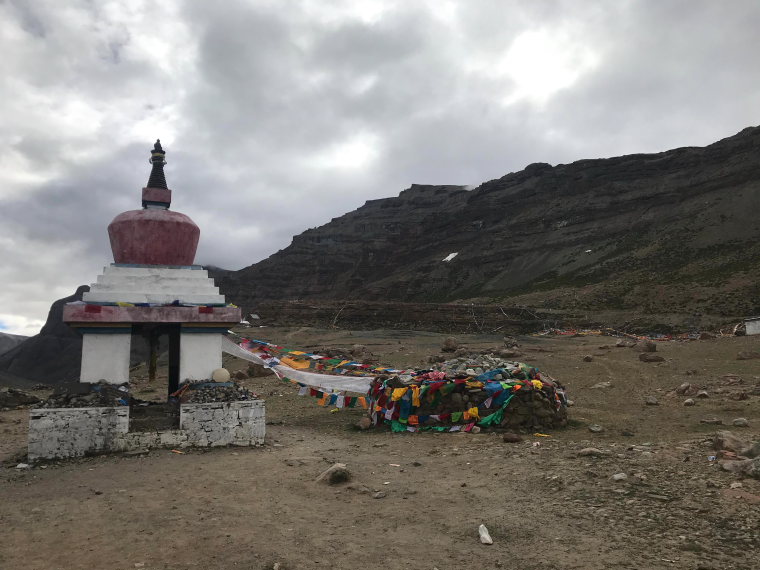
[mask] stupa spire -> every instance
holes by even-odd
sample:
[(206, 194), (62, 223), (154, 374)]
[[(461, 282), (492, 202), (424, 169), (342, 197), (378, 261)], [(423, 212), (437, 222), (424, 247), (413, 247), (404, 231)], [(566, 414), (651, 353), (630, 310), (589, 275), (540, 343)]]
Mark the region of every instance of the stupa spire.
[(165, 156), (165, 151), (163, 150), (159, 139), (158, 138), (151, 153), (151, 157), (149, 161), (152, 164), (152, 168), (146, 188), (159, 188), (168, 189), (163, 168), (166, 163)]

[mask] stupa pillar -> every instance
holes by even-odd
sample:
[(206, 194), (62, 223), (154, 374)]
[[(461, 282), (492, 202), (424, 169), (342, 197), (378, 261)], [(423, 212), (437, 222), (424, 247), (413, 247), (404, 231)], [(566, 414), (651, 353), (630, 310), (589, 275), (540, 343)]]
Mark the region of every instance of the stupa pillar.
[(180, 336), (180, 378), (193, 381), (208, 379), (213, 371), (222, 367), (222, 335), (218, 333), (205, 333), (183, 332)]
[(81, 369), (80, 382), (96, 383), (102, 380), (110, 383), (119, 384), (129, 381), (130, 356), (131, 344), (131, 328), (125, 328), (121, 333), (100, 333), (84, 332), (83, 339)]

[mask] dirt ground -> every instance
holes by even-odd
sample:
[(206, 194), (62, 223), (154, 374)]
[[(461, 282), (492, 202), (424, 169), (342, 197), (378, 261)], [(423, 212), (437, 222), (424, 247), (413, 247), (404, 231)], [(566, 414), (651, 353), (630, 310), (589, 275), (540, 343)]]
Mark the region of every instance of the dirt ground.
[[(663, 363), (642, 363), (633, 349), (616, 347), (610, 337), (537, 338), (519, 338), (525, 360), (564, 382), (573, 401), (570, 428), (541, 437), (528, 432), (521, 443), (504, 443), (500, 433), (392, 434), (385, 430), (357, 431), (351, 427), (363, 413), (359, 408), (334, 411), (317, 406), (312, 398), (296, 396), (297, 388), (270, 377), (244, 381), (267, 401), (267, 438), (264, 447), (185, 451), (155, 450), (146, 455), (113, 455), (14, 469), (23, 454), (28, 410), (0, 411), (0, 566), (3, 570), (102, 569), (273, 569), (408, 569), (505, 568), (516, 569), (748, 569), (760, 567), (760, 482), (724, 472), (711, 459), (711, 437), (717, 429), (729, 429), (750, 440), (760, 440), (760, 377), (760, 360), (735, 360), (739, 350), (760, 350), (760, 337), (742, 337), (657, 344)], [(428, 355), (438, 353), (444, 335), (403, 331), (359, 332), (274, 328), (248, 330), (249, 335), (294, 347), (366, 345), (385, 365), (420, 366)], [(335, 462), (347, 463), (353, 481), (336, 487), (314, 481), (318, 474)], [(684, 408), (684, 397), (668, 394), (685, 380), (707, 390), (710, 396)], [(500, 336), (459, 336), (471, 348), (501, 347)], [(166, 387), (136, 380), (144, 396), (160, 397)], [(485, 523), (495, 543), (485, 547), (478, 539), (478, 526)], [(230, 358), (224, 361), (231, 370), (246, 369), (246, 363)], [(587, 446), (601, 449), (600, 457), (578, 456)], [(750, 427), (731, 427), (737, 417), (748, 418)], [(724, 427), (699, 422), (710, 417), (722, 420)], [(646, 396), (656, 396), (660, 405), (644, 405)], [(740, 389), (750, 394), (746, 400), (733, 399)], [(603, 426), (601, 433), (589, 432), (590, 423)], [(611, 479), (617, 473), (627, 474), (622, 482)], [(608, 388), (592, 388), (599, 382), (611, 382)]]

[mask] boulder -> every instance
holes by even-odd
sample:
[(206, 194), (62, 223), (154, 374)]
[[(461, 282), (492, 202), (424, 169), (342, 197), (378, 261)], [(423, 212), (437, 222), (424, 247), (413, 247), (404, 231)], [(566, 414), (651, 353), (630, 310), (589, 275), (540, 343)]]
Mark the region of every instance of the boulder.
[(316, 482), (322, 482), (331, 485), (336, 485), (342, 483), (347, 482), (351, 479), (351, 475), (347, 468), (346, 464), (340, 463), (334, 463), (331, 467), (324, 471), (316, 478)]
[(650, 363), (655, 362), (663, 362), (665, 359), (661, 356), (654, 354), (650, 352), (645, 352), (639, 355), (639, 361)]
[(448, 337), (443, 341), (441, 349), (442, 352), (455, 352), (459, 348), (459, 344), (458, 340), (454, 337)]
[(737, 354), (736, 360), (741, 360), (760, 359), (760, 352), (756, 351), (742, 351)]

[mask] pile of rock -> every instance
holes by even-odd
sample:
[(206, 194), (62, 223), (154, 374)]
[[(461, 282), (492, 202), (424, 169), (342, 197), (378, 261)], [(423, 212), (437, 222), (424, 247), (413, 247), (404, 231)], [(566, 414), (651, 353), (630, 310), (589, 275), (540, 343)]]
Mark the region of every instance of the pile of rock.
[(212, 383), (190, 384), (183, 394), (181, 401), (184, 403), (197, 403), (230, 402), (259, 399), (256, 394), (241, 386), (232, 382), (224, 383)]
[[(498, 369), (519, 370), (519, 363), (496, 355), (492, 353), (480, 354), (476, 354), (470, 353), (470, 354), (433, 364), (432, 368), (436, 370), (444, 372), (448, 375), (454, 377), (458, 375), (467, 376), (478, 376), (489, 370)], [(493, 379), (500, 380), (505, 379), (498, 376)]]
[(60, 385), (55, 390), (39, 407), (44, 408), (77, 408), (127, 406), (130, 400), (128, 383), (117, 385), (102, 381), (94, 384), (88, 383), (73, 383)]
[[(505, 410), (499, 426), (515, 429), (541, 430), (567, 426), (567, 403), (562, 385), (545, 374), (527, 376), (526, 370), (532, 370), (526, 365), (490, 353), (486, 354), (472, 354), (434, 364), (433, 369), (445, 373), (449, 379), (466, 379), (478, 381), (478, 377), (488, 377), (488, 382), (515, 382), (522, 383), (521, 389), (515, 390)], [(458, 382), (453, 389), (441, 397), (431, 400), (423, 398), (420, 405), (414, 412), (419, 418), (457, 414), (478, 407), (481, 419), (497, 409), (487, 402), (495, 392)], [(392, 388), (402, 388), (410, 384), (401, 377), (387, 379), (384, 385)], [(542, 380), (535, 382), (530, 379), (537, 377)]]
[(745, 440), (729, 431), (721, 431), (716, 434), (714, 441), (714, 447), (720, 460), (720, 465), (724, 470), (750, 477), (760, 479), (760, 441), (754, 442)]
[(5, 410), (14, 409), (25, 406), (36, 404), (41, 401), (40, 399), (21, 390), (7, 387), (9, 388), (0, 388), (0, 409)]

